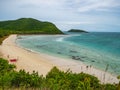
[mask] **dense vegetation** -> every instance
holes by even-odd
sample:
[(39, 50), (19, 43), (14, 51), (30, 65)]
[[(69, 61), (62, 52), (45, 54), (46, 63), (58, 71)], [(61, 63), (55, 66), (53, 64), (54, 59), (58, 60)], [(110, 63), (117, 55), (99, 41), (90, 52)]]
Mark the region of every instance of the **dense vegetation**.
[(2, 21), (0, 23), (0, 29), (6, 31), (10, 32), (8, 33), (12, 33), (27, 34), (63, 34), (55, 25), (49, 22), (42, 22), (35, 19), (29, 18), (21, 18), (16, 20)]
[(19, 18), (21, 19), (14, 20), (4, 21), (0, 21), (0, 43), (1, 43), (3, 39), (7, 36), (11, 34), (63, 34), (63, 32), (58, 29), (55, 25), (49, 22), (42, 22), (35, 19), (29, 18)]
[(42, 75), (38, 75), (38, 73), (34, 71), (30, 74), (31, 73), (24, 71), (26, 70), (15, 71), (15, 65), (12, 65), (8, 63), (9, 62), (1, 58), (0, 59), (0, 89), (12, 90), (17, 89), (26, 90), (30, 89), (34, 90), (38, 89), (36, 90), (120, 90), (120, 89), (119, 85), (104, 84), (100, 84), (99, 80), (95, 77), (84, 73), (78, 73), (80, 74), (73, 73), (69, 70), (65, 72), (61, 71), (55, 67), (44, 77)]
[(78, 29), (72, 29), (67, 32), (76, 32), (83, 33), (87, 33), (87, 31)]

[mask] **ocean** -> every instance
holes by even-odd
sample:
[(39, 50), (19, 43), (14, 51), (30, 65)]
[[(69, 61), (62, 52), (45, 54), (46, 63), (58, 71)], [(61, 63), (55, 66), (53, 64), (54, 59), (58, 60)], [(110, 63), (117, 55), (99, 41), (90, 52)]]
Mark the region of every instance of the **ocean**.
[(82, 62), (86, 64), (105, 71), (107, 68), (107, 72), (108, 72), (115, 75), (120, 75), (120, 33), (116, 32), (92, 32), (88, 33), (66, 33), (69, 35), (29, 35), (23, 36), (25, 35), (18, 36), (18, 38), (16, 41), (17, 44), (22, 47), (37, 53), (44, 53), (46, 54), (68, 59), (77, 60)]

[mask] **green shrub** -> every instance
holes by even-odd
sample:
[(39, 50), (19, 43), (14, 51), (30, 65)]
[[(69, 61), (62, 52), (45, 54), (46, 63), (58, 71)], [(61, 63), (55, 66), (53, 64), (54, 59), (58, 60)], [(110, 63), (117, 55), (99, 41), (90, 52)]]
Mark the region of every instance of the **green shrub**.
[(8, 61), (1, 58), (0, 59), (0, 89), (5, 90), (3, 89), (8, 89), (21, 88), (23, 90), (29, 89), (48, 90), (119, 90), (120, 88), (118, 83), (118, 85), (110, 84), (100, 84), (99, 80), (95, 77), (91, 75), (83, 73), (78, 73), (80, 74), (73, 73), (69, 70), (65, 72), (61, 71), (56, 67), (53, 67), (49, 73), (44, 78), (42, 75), (38, 75), (38, 72), (33, 71), (33, 73), (26, 72), (25, 70), (15, 71), (15, 66), (8, 63)]

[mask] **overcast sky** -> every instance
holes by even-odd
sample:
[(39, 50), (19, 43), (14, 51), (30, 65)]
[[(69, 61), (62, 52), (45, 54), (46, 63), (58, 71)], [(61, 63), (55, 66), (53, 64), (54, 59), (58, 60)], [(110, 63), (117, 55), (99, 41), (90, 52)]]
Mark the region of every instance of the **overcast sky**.
[(52, 22), (60, 29), (65, 31), (70, 29), (72, 28), (77, 29), (81, 29), (89, 31), (110, 31), (114, 32), (115, 31), (119, 31), (120, 33), (120, 0), (0, 0), (0, 21), (16, 19), (24, 17), (29, 17), (37, 19), (43, 21), (48, 21)]

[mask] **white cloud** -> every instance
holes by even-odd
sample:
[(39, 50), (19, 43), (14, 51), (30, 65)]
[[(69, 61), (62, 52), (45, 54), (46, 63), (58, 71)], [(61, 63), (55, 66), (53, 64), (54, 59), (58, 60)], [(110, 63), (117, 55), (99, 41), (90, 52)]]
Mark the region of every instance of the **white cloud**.
[(55, 22), (61, 24), (74, 25), (78, 25), (89, 24), (93, 24), (95, 22), (86, 22), (74, 21), (64, 21), (60, 22)]
[[(91, 0), (81, 3), (78, 5), (78, 10), (79, 12), (87, 12), (87, 11), (100, 10), (102, 11), (103, 10), (103, 11), (106, 10), (106, 11), (112, 8), (120, 6), (120, 1), (117, 0)], [(82, 4), (84, 4), (82, 5)], [(82, 6), (81, 5), (82, 5)], [(84, 5), (84, 6), (83, 6)]]
[[(18, 0), (1, 0), (0, 3), (0, 10), (1, 16), (0, 14), (0, 19), (6, 19), (26, 17), (30, 17), (45, 21), (50, 21), (55, 23), (58, 27), (67, 29), (68, 28), (74, 27), (75, 29), (76, 25), (78, 27), (90, 25), (92, 24), (93, 25), (92, 28), (98, 24), (106, 24), (106, 23), (110, 24), (114, 23), (115, 24), (120, 23), (119, 14), (120, 16), (120, 10), (119, 12), (120, 6), (120, 0)], [(101, 12), (104, 11), (105, 13)]]

